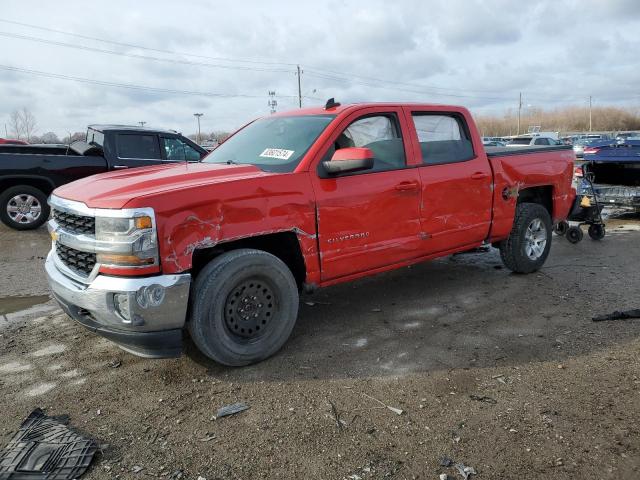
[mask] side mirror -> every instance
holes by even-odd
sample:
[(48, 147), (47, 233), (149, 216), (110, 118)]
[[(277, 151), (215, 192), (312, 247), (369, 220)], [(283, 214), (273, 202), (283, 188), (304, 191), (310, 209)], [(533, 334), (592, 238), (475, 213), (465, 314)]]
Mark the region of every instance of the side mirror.
[(336, 150), (330, 161), (322, 162), (327, 173), (334, 175), (344, 173), (366, 170), (373, 168), (374, 162), (374, 152), (368, 148), (350, 147)]

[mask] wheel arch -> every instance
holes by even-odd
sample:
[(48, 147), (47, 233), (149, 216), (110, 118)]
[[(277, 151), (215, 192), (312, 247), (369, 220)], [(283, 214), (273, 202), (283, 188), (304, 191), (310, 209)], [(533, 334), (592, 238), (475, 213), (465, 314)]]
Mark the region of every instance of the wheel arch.
[(32, 176), (9, 176), (9, 177), (0, 177), (0, 191), (4, 191), (14, 186), (25, 185), (41, 190), (48, 197), (56, 187), (52, 181), (44, 177)]
[(549, 185), (544, 185), (542, 186), (528, 187), (518, 191), (518, 195), (517, 204), (526, 203), (534, 203), (542, 205), (549, 213), (552, 219), (554, 219), (553, 186)]
[(284, 231), (247, 237), (217, 244), (211, 247), (195, 249), (192, 256), (192, 274), (195, 278), (204, 267), (213, 259), (226, 252), (243, 248), (249, 248), (264, 251), (273, 255), (283, 261), (291, 271), (299, 288), (302, 288), (305, 282), (307, 270), (299, 239), (295, 231)]

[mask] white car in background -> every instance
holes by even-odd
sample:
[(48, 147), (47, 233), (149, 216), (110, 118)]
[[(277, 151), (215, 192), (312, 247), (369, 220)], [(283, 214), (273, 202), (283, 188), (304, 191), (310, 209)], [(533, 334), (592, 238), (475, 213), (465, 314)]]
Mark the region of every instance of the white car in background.
[(524, 135), (513, 138), (510, 143), (507, 144), (507, 147), (541, 146), (558, 145), (562, 145), (561, 141), (549, 136), (537, 135)]

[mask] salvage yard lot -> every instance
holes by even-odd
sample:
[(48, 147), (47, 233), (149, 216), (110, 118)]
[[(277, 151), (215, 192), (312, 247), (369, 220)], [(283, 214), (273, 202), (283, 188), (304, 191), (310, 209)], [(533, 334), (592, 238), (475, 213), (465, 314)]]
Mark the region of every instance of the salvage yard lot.
[[(104, 445), (85, 478), (245, 478), (436, 478), (442, 472), (456, 477), (455, 469), (439, 466), (443, 455), (476, 468), (478, 479), (573, 478), (631, 479), (640, 477), (640, 320), (592, 323), (593, 315), (640, 307), (640, 235), (638, 219), (626, 218), (608, 223), (608, 236), (601, 242), (584, 241), (574, 246), (555, 236), (549, 261), (539, 273), (521, 276), (503, 269), (497, 251), (459, 255), (328, 289), (302, 299), (300, 317), (291, 339), (277, 356), (252, 367), (234, 369), (221, 367), (196, 354), (172, 360), (148, 360), (129, 355), (112, 344), (89, 333), (62, 314), (53, 302), (0, 318), (0, 443), (5, 444), (26, 416), (36, 407), (46, 408), (49, 415), (70, 414), (71, 424)], [(45, 229), (20, 233), (0, 226), (3, 296), (48, 294), (42, 264), (50, 243)], [(251, 409), (234, 416), (213, 420), (217, 408), (236, 402), (245, 402)], [(0, 312), (29, 307), (29, 301), (2, 300)], [(370, 397), (405, 412), (399, 416)]]

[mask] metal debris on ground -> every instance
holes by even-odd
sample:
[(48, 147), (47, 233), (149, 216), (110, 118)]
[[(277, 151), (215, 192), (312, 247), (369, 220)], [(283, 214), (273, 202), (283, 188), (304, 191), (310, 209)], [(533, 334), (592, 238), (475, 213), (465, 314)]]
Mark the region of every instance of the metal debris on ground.
[(109, 362), (108, 362), (107, 366), (110, 368), (119, 368), (121, 365), (121, 361), (117, 360), (113, 360)]
[(402, 415), (404, 412), (404, 410), (394, 407), (390, 406), (379, 400), (365, 393), (361, 394), (377, 402), (382, 406), (388, 409), (398, 415)]
[(345, 421), (340, 418), (340, 415), (338, 410), (334, 403), (330, 400), (328, 400), (328, 402), (331, 408), (331, 412), (334, 420), (339, 430), (341, 430), (347, 425)]
[(233, 415), (241, 412), (246, 410), (250, 408), (249, 406), (243, 403), (238, 402), (233, 404), (222, 407), (218, 410), (216, 414), (213, 418), (215, 420), (227, 416)]
[(90, 464), (97, 449), (96, 443), (92, 440), (72, 431), (67, 425), (68, 417), (47, 417), (41, 409), (37, 408), (26, 419), (4, 449), (0, 451), (0, 478), (9, 480), (28, 480), (44, 478), (48, 480), (69, 480), (78, 478), (85, 473)]
[(598, 316), (595, 316), (591, 319), (595, 322), (605, 321), (620, 320), (635, 319), (640, 318), (640, 309), (632, 309), (625, 311), (615, 311), (609, 314), (602, 315)]
[(487, 396), (481, 396), (473, 394), (471, 396), (470, 394), (470, 399), (481, 402), (486, 403), (493, 404), (497, 404), (497, 400), (491, 397)]
[(445, 456), (442, 456), (440, 460), (440, 466), (445, 467), (449, 467), (453, 466), (455, 462), (451, 459)]
[(475, 469), (473, 467), (467, 466), (461, 463), (457, 463), (456, 462), (455, 467), (458, 471), (459, 474), (466, 480), (468, 480), (471, 475), (475, 475), (476, 473)]

